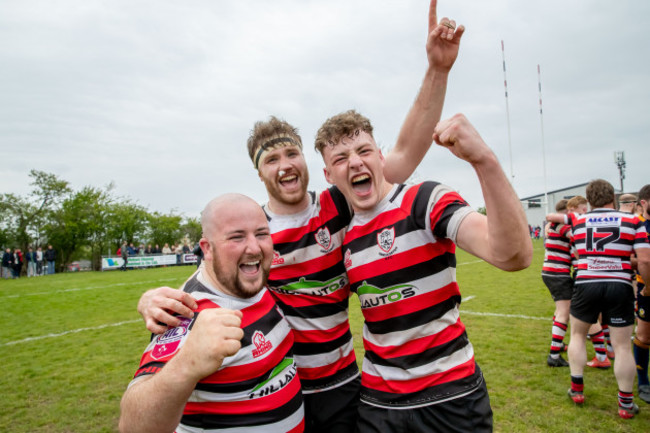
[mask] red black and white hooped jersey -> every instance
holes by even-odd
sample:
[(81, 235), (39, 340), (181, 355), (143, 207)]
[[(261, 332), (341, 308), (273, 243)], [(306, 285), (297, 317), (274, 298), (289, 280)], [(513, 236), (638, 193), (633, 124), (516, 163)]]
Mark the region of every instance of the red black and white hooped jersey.
[(242, 324), (244, 335), (241, 348), (234, 356), (226, 357), (221, 367), (214, 373), (198, 382), (185, 407), (177, 432), (215, 431), (224, 432), (302, 432), (304, 428), (304, 409), (300, 383), (292, 353), (293, 335), (289, 326), (268, 290), (264, 289), (252, 299), (241, 299), (218, 293), (205, 282), (199, 271), (185, 283), (183, 290), (189, 293), (197, 300), (198, 306), (193, 319), (183, 319), (181, 325), (153, 338), (143, 355), (132, 384), (142, 376), (157, 373), (181, 348), (190, 333), (195, 320), (205, 309), (220, 308), (238, 309), (243, 313)]
[(633, 273), (630, 260), (631, 253), (640, 248), (650, 248), (645, 227), (637, 215), (630, 214), (607, 208), (593, 210), (583, 215), (571, 214), (566, 217), (572, 226), (574, 240), (579, 257), (576, 284), (599, 282), (622, 282), (631, 285)]
[(545, 242), (545, 256), (542, 271), (542, 275), (549, 276), (570, 277), (572, 260), (571, 243), (570, 237), (571, 235), (571, 226), (566, 224), (560, 224), (554, 223), (550, 225)]
[(346, 228), (351, 218), (350, 210), (344, 197), (336, 187), (324, 191), (317, 197), (315, 193), (310, 192), (311, 201), (309, 207), (301, 213), (289, 215), (275, 215), (265, 207), (274, 245), (274, 258), (268, 282), (268, 286), (295, 333), (294, 353), (304, 394), (331, 389), (345, 384), (359, 375), (348, 318), (349, 285), (342, 258), (341, 247)]
[(347, 232), (343, 245), (344, 259), (352, 291), (358, 293), (364, 318), (363, 336), (366, 353), (363, 361), (361, 400), (368, 404), (389, 408), (414, 408), (459, 398), (475, 391), (483, 380), (475, 362), (473, 349), (459, 316), (460, 292), (456, 280), (455, 238), (461, 221), (473, 211), (461, 196), (445, 185), (434, 182), (425, 182), (414, 186), (396, 185), (372, 212), (355, 214)]

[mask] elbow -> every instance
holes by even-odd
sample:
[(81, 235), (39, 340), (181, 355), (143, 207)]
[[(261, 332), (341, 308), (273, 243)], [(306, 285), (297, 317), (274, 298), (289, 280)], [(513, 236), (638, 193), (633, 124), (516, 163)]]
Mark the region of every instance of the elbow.
[(496, 266), (500, 269), (507, 272), (514, 272), (526, 269), (531, 265), (533, 254), (532, 243), (527, 239), (522, 242), (520, 248), (514, 248), (511, 253), (497, 261)]

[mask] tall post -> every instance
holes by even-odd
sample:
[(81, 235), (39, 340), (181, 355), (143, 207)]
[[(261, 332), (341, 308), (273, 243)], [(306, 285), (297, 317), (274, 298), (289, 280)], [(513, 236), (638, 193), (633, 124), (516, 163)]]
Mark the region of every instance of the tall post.
[(620, 185), (620, 189), (621, 193), (624, 193), (624, 188), (625, 170), (626, 164), (624, 155), (624, 151), (614, 151), (614, 159), (619, 171)]
[(512, 156), (511, 135), (509, 108), (508, 93), (506, 71), (506, 65), (505, 58), (504, 43), (501, 39), (502, 55), (503, 63), (504, 83), (505, 95), (506, 111), (507, 123), (508, 141), (508, 145), (510, 161), (510, 176), (514, 184), (513, 160)]
[(541, 79), (541, 75), (540, 64), (537, 65), (538, 77), (539, 100), (540, 110), (541, 138), (542, 148), (543, 171), (544, 187), (545, 207), (545, 211), (547, 215), (549, 213), (549, 209), (547, 189), (546, 165), (545, 150), (544, 136), (543, 117), (542, 102)]

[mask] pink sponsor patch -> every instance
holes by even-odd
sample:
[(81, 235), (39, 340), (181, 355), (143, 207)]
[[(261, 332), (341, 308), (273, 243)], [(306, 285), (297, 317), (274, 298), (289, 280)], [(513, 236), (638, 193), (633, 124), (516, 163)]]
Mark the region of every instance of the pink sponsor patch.
[(171, 356), (180, 348), (185, 337), (188, 333), (188, 329), (193, 320), (181, 317), (181, 323), (176, 327), (169, 329), (163, 334), (156, 337), (156, 342), (151, 352), (151, 357), (154, 359), (159, 359)]

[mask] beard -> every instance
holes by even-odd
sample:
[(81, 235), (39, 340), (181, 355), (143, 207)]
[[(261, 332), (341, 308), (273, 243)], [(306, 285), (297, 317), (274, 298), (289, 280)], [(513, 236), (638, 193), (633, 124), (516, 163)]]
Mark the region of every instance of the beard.
[(270, 266), (264, 266), (264, 260), (260, 258), (260, 268), (262, 271), (262, 278), (259, 284), (255, 284), (242, 281), (239, 275), (239, 268), (237, 267), (235, 271), (229, 270), (220, 262), (218, 254), (215, 253), (211, 264), (216, 279), (219, 284), (229, 292), (229, 294), (239, 298), (246, 299), (253, 297), (259, 293), (266, 285), (270, 271)]
[(306, 197), (309, 180), (309, 175), (306, 170), (302, 171), (298, 170), (297, 173), (300, 184), (299, 190), (287, 193), (275, 179), (270, 180), (268, 179), (264, 179), (264, 183), (269, 196), (274, 198), (278, 202), (289, 205), (293, 205), (301, 203)]

